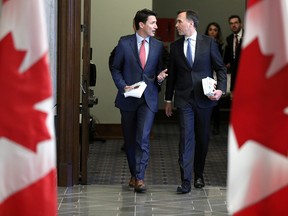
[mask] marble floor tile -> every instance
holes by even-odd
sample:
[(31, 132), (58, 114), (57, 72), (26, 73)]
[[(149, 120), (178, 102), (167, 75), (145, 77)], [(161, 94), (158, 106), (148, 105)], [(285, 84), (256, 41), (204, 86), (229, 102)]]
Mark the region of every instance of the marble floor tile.
[(226, 204), (226, 188), (218, 187), (209, 187), (202, 189), (193, 189), (189, 194), (176, 194), (176, 185), (156, 185), (150, 186), (148, 190), (144, 193), (134, 193), (134, 191), (127, 186), (113, 185), (82, 185), (69, 188), (58, 187), (58, 215), (80, 216), (90, 216), (94, 215), (101, 216), (107, 216), (111, 215), (118, 216), (122, 215), (126, 216), (166, 215), (176, 216), (185, 215), (228, 215)]

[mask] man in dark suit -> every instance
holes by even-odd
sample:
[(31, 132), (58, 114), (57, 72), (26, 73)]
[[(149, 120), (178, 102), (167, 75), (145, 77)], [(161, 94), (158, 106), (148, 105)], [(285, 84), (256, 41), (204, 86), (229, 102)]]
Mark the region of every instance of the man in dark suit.
[(234, 89), (237, 75), (238, 65), (239, 60), (241, 52), (241, 46), (244, 33), (242, 26), (241, 18), (237, 15), (231, 15), (228, 19), (230, 29), (231, 29), (232, 33), (226, 39), (226, 43), (224, 55), (224, 63), (225, 63), (228, 70), (231, 74), (231, 81), (230, 86), (231, 96), (232, 98), (232, 93)]
[[(162, 58), (163, 46), (162, 42), (153, 37), (157, 28), (157, 21), (155, 12), (147, 9), (144, 9), (137, 12), (134, 18), (136, 33), (132, 35), (120, 39), (117, 46), (111, 67), (111, 74), (118, 91), (115, 102), (115, 106), (120, 109), (121, 117), (121, 121), (128, 163), (131, 175), (129, 186), (134, 187), (135, 192), (143, 192), (147, 189), (144, 182), (145, 172), (149, 159), (149, 138), (155, 114), (158, 109), (158, 90), (159, 86), (163, 81), (167, 75), (163, 67)], [(141, 98), (131, 97), (124, 97), (124, 93), (133, 89), (132, 85), (140, 81), (144, 81), (147, 86)]]
[[(224, 64), (216, 42), (211, 37), (201, 34), (196, 31), (198, 23), (198, 16), (196, 12), (191, 10), (184, 10), (177, 13), (176, 26), (178, 33), (182, 37), (170, 45), (170, 60), (168, 70), (169, 75), (167, 79), (165, 97), (165, 112), (168, 117), (172, 115), (172, 100), (174, 96), (174, 104), (177, 109), (179, 117), (180, 132), (179, 151), (179, 161), (182, 184), (177, 189), (177, 193), (187, 193), (191, 191), (191, 182), (194, 169), (194, 187), (201, 188), (205, 185), (203, 176), (205, 161), (208, 149), (210, 129), (210, 121), (213, 108), (222, 95), (226, 90), (226, 68)], [(204, 95), (202, 84), (202, 79), (208, 77), (213, 78), (213, 70), (215, 70), (217, 77), (217, 84), (212, 96), (208, 96)]]

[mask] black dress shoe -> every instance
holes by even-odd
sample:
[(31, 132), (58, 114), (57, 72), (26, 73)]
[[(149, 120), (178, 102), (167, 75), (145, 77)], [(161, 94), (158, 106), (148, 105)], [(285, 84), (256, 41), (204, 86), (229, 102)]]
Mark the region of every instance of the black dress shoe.
[(176, 192), (177, 190), (177, 193), (185, 194), (190, 192), (191, 190), (191, 186), (189, 182), (189, 184), (185, 182), (180, 185), (182, 186), (178, 186)]
[(178, 186), (177, 189), (177, 193), (185, 194), (190, 192), (191, 191), (191, 187), (189, 188), (183, 188), (182, 186)]
[(200, 178), (196, 178), (194, 182), (194, 187), (197, 188), (203, 188), (205, 186), (204, 179), (199, 177)]

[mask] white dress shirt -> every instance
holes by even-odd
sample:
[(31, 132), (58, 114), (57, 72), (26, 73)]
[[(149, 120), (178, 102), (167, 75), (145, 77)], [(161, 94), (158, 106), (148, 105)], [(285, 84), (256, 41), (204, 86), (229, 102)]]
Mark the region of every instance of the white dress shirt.
[[(136, 34), (137, 43), (138, 53), (140, 52), (140, 48), (143, 40), (145, 39), (143, 38), (137, 33)], [(148, 38), (145, 38), (146, 41), (145, 46), (146, 60), (146, 62), (148, 57), (149, 51), (149, 47), (150, 37), (146, 37)]]
[(195, 32), (192, 36), (188, 37), (185, 37), (184, 44), (184, 53), (186, 57), (187, 55), (187, 50), (188, 40), (186, 39), (190, 38), (191, 39), (190, 43), (192, 51), (192, 57), (193, 63), (195, 58), (195, 54), (196, 42), (197, 33), (195, 30)]

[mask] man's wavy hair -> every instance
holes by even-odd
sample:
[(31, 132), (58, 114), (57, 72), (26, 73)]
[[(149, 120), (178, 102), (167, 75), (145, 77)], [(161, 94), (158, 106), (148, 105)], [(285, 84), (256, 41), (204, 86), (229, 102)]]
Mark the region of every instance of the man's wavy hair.
[(148, 9), (143, 9), (138, 11), (137, 10), (136, 16), (135, 14), (134, 21), (136, 30), (140, 29), (139, 28), (139, 23), (142, 22), (142, 23), (146, 23), (147, 20), (149, 16), (155, 16), (155, 18), (157, 14), (155, 12)]

